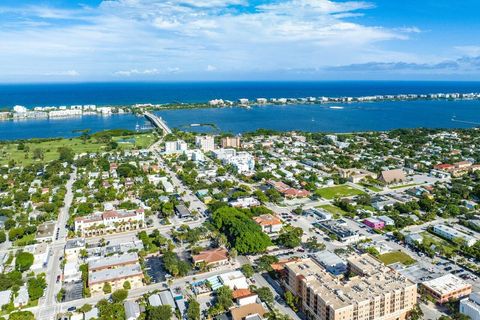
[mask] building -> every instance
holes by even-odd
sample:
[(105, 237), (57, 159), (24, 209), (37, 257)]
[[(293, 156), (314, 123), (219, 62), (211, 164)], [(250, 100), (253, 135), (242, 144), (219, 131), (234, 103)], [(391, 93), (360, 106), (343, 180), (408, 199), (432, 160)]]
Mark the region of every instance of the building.
[(269, 214), (265, 214), (259, 216), (253, 217), (254, 221), (262, 228), (262, 231), (268, 234), (275, 233), (279, 233), (282, 228), (283, 225), (281, 219), (276, 216)]
[(19, 288), (19, 289), (15, 298), (14, 299), (14, 306), (17, 308), (22, 307), (27, 305), (29, 300), (28, 288), (26, 284)]
[(138, 209), (136, 210), (114, 210), (96, 213), (85, 217), (79, 217), (75, 219), (75, 231), (78, 235), (86, 237), (98, 236), (110, 233), (123, 232), (143, 228), (144, 226), (144, 209)]
[(385, 222), (381, 220), (375, 218), (371, 218), (371, 217), (363, 220), (363, 223), (367, 226), (371, 228), (376, 230), (380, 230), (384, 228), (385, 226)]
[(52, 221), (50, 222), (46, 222), (38, 226), (35, 239), (39, 242), (45, 242), (52, 241), (54, 236), (55, 228), (56, 223)]
[(284, 196), (284, 197), (289, 198), (303, 198), (308, 197), (310, 196), (310, 192), (306, 190), (293, 188), (282, 182), (281, 182), (270, 180), (269, 182), (268, 180), (268, 185), (274, 188)]
[(194, 265), (198, 265), (199, 263), (203, 263), (209, 267), (214, 267), (222, 265), (228, 264), (228, 253), (226, 249), (220, 248), (205, 250), (196, 255), (192, 256), (192, 258)]
[(402, 169), (393, 169), (395, 170), (390, 170), (382, 171), (378, 178), (378, 180), (379, 180), (387, 184), (395, 183), (399, 183), (405, 181), (406, 177)]
[(391, 218), (387, 216), (381, 215), (383, 216), (378, 216), (377, 219), (384, 222), (385, 226), (395, 226), (395, 221)]
[(234, 136), (236, 137), (225, 137), (221, 139), (221, 147), (224, 148), (240, 148), (241, 146), (241, 140), (239, 136)]
[(459, 312), (467, 316), (472, 320), (480, 320), (480, 293), (472, 293), (469, 297), (464, 299), (460, 301), (459, 310)]
[(104, 257), (100, 259), (94, 260), (89, 262), (88, 266), (89, 272), (93, 272), (120, 267), (131, 265), (135, 265), (138, 261), (138, 257), (137, 253), (133, 252), (134, 253), (129, 253), (120, 255), (116, 255)]
[(346, 243), (352, 243), (361, 240), (361, 238), (359, 234), (355, 231), (347, 228), (341, 225), (338, 221), (330, 220), (328, 221), (324, 221), (320, 223), (320, 226), (327, 230), (329, 233), (333, 234), (337, 237), (339, 241)]
[(188, 218), (192, 216), (191, 212), (190, 211), (185, 205), (184, 203), (179, 203), (181, 204), (176, 205), (174, 209), (175, 209), (175, 213), (176, 213), (178, 217), (183, 218)]
[(342, 259), (336, 254), (326, 250), (321, 252), (320, 252), (315, 255), (314, 259), (329, 272), (334, 275), (337, 276), (347, 273), (347, 265), (346, 261)]
[(345, 169), (339, 168), (339, 173), (342, 178), (349, 179), (347, 180), (354, 183), (358, 183), (362, 181), (363, 179), (368, 178), (375, 178), (375, 174), (371, 172), (366, 170), (353, 168), (349, 169)]
[(231, 289), (233, 290), (242, 289), (248, 289), (249, 285), (246, 278), (241, 271), (235, 270), (237, 271), (233, 271), (225, 273), (224, 273), (218, 276), (218, 279), (222, 285), (227, 286)]
[(374, 258), (367, 254), (359, 256), (353, 256), (347, 259), (349, 270), (357, 276), (352, 276), (347, 279), (343, 279), (333, 276), (313, 260), (309, 258), (296, 261), (285, 264), (286, 275), (283, 280), (286, 289), (299, 298), (301, 308), (309, 319), (322, 320), (364, 320), (375, 319), (390, 320), (405, 319), (408, 312), (415, 307), (417, 300), (417, 289), (416, 284)]
[(433, 227), (433, 232), (438, 235), (442, 237), (451, 241), (455, 239), (463, 240), (465, 245), (469, 247), (473, 246), (477, 241), (478, 240), (474, 237), (460, 231), (451, 227), (444, 225), (436, 225), (434, 226)]
[(0, 307), (1, 307), (10, 303), (12, 294), (12, 291), (10, 290), (6, 290), (4, 291), (0, 291)]
[(412, 233), (414, 234), (407, 234), (405, 237), (405, 242), (410, 245), (414, 245), (417, 243), (421, 244), (423, 242), (423, 238), (421, 234), (417, 233)]
[(187, 143), (184, 141), (179, 140), (175, 141), (166, 141), (165, 144), (165, 153), (168, 154), (176, 154), (185, 152), (188, 148)]
[(102, 270), (93, 272), (89, 272), (88, 286), (92, 294), (96, 294), (103, 293), (103, 288), (106, 283), (110, 284), (112, 288), (112, 291), (123, 288), (123, 284), (127, 281), (129, 282), (132, 288), (137, 288), (143, 286), (143, 272), (139, 263), (138, 262), (135, 264), (118, 267), (102, 269)]
[(258, 296), (257, 294), (250, 291), (250, 289), (237, 289), (232, 292), (232, 296), (234, 301), (240, 306), (246, 305), (249, 304), (256, 303)]
[(125, 320), (135, 320), (139, 317), (141, 313), (139, 304), (133, 301), (125, 301), (123, 305), (124, 306), (125, 314)]
[(422, 283), (422, 287), (424, 288), (426, 293), (433, 297), (439, 303), (444, 303), (450, 300), (454, 300), (462, 298), (468, 296), (472, 291), (472, 285), (468, 283), (462, 279), (452, 274), (447, 274), (445, 275)]
[(240, 208), (248, 208), (258, 206), (261, 204), (258, 200), (252, 197), (246, 197), (244, 198), (239, 198), (233, 201), (230, 201), (229, 204), (230, 205), (233, 207)]
[(267, 312), (262, 306), (261, 304), (254, 303), (250, 304), (249, 304), (238, 307), (230, 310), (232, 320), (259, 320), (263, 319), (263, 317)]
[(162, 304), (160, 297), (158, 294), (151, 294), (148, 299), (150, 306), (155, 307), (161, 306)]
[(215, 148), (214, 137), (212, 136), (196, 136), (195, 139), (195, 143), (198, 148), (205, 152), (213, 151)]
[(239, 152), (237, 153), (235, 149), (219, 149), (213, 151), (215, 158), (221, 160), (224, 165), (230, 165), (234, 166), (236, 170), (240, 173), (248, 173), (254, 170), (255, 166), (255, 160), (253, 156), (247, 152)]
[(303, 212), (304, 215), (315, 215), (321, 220), (331, 220), (333, 216), (332, 215), (332, 214), (323, 209), (311, 208), (312, 209), (308, 209)]

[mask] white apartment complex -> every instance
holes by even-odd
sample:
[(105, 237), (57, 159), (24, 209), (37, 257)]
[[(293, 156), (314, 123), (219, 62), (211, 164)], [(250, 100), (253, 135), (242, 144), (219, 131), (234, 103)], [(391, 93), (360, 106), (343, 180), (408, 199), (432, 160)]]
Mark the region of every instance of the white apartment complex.
[(465, 244), (469, 247), (473, 246), (478, 240), (474, 237), (467, 234), (451, 227), (444, 225), (435, 225), (433, 228), (433, 232), (438, 235), (449, 240), (459, 239), (463, 240)]
[(115, 232), (121, 232), (143, 228), (144, 224), (144, 209), (138, 209), (136, 210), (115, 210), (100, 212), (84, 217), (79, 217), (75, 219), (75, 232), (81, 236), (86, 237), (102, 235)]
[(171, 154), (182, 153), (188, 150), (188, 146), (186, 142), (181, 140), (176, 140), (178, 141), (166, 141), (165, 144), (165, 153), (167, 154)]
[(195, 140), (196, 146), (200, 149), (205, 152), (213, 151), (215, 148), (214, 137), (212, 136), (196, 136)]

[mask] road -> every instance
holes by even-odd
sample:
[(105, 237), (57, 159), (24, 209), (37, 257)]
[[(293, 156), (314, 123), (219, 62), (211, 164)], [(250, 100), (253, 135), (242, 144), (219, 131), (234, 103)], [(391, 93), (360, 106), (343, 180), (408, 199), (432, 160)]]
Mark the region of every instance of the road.
[[(61, 273), (61, 262), (60, 258), (63, 257), (64, 247), (68, 232), (66, 226), (71, 205), (73, 201), (73, 193), (72, 188), (73, 184), (76, 180), (76, 168), (74, 167), (69, 179), (66, 184), (66, 192), (64, 202), (64, 206), (60, 209), (55, 229), (55, 237), (50, 246), (50, 258), (48, 262), (46, 274), (47, 286), (44, 297), (38, 304), (42, 306), (38, 310), (37, 319), (41, 319), (41, 316), (47, 316), (43, 319), (52, 319), (55, 314), (44, 314), (40, 311), (49, 310), (55, 303), (55, 297), (61, 288), (61, 281), (57, 283), (57, 278)], [(58, 231), (58, 237), (56, 235)]]

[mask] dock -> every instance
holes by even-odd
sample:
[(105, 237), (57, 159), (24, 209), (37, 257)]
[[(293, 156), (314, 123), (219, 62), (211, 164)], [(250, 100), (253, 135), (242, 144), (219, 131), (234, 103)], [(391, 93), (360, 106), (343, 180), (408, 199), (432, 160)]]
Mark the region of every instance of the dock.
[(161, 129), (164, 134), (168, 134), (172, 133), (172, 131), (168, 126), (164, 120), (160, 117), (150, 112), (146, 111), (143, 115), (144, 115), (146, 119), (150, 121), (154, 127)]

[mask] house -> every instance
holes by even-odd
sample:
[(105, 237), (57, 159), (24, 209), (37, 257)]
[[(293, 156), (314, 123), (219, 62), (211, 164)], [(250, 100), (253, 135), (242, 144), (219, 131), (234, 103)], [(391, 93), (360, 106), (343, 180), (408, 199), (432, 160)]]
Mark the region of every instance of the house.
[(38, 226), (35, 239), (39, 242), (43, 242), (52, 241), (55, 229), (56, 222), (50, 221), (50, 222), (46, 222)]
[(0, 307), (1, 307), (10, 303), (12, 294), (12, 291), (10, 290), (0, 291)]
[(256, 303), (258, 296), (257, 294), (250, 291), (250, 289), (237, 289), (232, 292), (232, 296), (234, 301), (239, 305), (241, 306), (249, 304)]
[(261, 304), (256, 303), (252, 303), (252, 304), (243, 305), (243, 306), (235, 308), (230, 310), (232, 320), (245, 320), (250, 319), (252, 320), (263, 319), (263, 317), (267, 311), (263, 308)]
[(139, 304), (133, 301), (125, 301), (123, 305), (124, 305), (125, 315), (125, 320), (136, 320), (140, 315), (140, 308)]
[(387, 184), (398, 183), (402, 182), (406, 180), (406, 177), (402, 169), (393, 169), (395, 170), (390, 170), (382, 171), (378, 178), (378, 180), (379, 180)]
[(161, 306), (162, 304), (160, 297), (158, 294), (151, 294), (148, 299), (150, 306), (155, 307)]
[(175, 206), (175, 211), (178, 217), (181, 218), (188, 218), (192, 216), (191, 212), (190, 211), (185, 205), (186, 204), (181, 203)]
[(303, 198), (308, 197), (310, 196), (310, 192), (306, 190), (293, 188), (282, 182), (281, 182), (270, 180), (269, 182), (268, 180), (268, 185), (274, 188), (284, 196), (284, 197), (289, 198)]
[(221, 284), (227, 286), (231, 289), (233, 290), (240, 289), (245, 289), (249, 288), (249, 284), (247, 282), (246, 278), (241, 271), (236, 270), (219, 275), (218, 278), (219, 279)]
[(423, 238), (421, 234), (417, 233), (412, 233), (414, 234), (407, 234), (405, 237), (405, 242), (410, 245), (415, 245), (415, 243), (419, 243), (420, 245), (423, 241)]
[(261, 226), (263, 232), (270, 234), (273, 233), (277, 233), (281, 230), (283, 225), (280, 219), (276, 216), (269, 214), (266, 214), (255, 217), (253, 217), (254, 221), (260, 226)]
[(228, 262), (228, 253), (226, 249), (221, 248), (217, 248), (215, 249), (205, 250), (196, 255), (195, 254), (192, 258), (195, 266), (196, 264), (203, 263), (209, 267), (214, 267), (227, 264)]
[(385, 226), (385, 222), (381, 220), (374, 218), (367, 218), (365, 219), (364, 219), (363, 223), (369, 227), (376, 230), (380, 230), (384, 228)]
[(358, 183), (362, 181), (363, 179), (368, 178), (374, 178), (375, 174), (372, 172), (365, 170), (353, 168), (349, 169), (345, 169), (339, 168), (339, 173), (342, 178), (346, 178), (349, 181), (354, 183)]
[(395, 225), (395, 221), (391, 218), (387, 216), (381, 215), (383, 216), (378, 216), (377, 219), (384, 222), (385, 226), (393, 226)]
[(232, 207), (241, 208), (246, 208), (258, 206), (261, 204), (258, 200), (252, 197), (246, 197), (244, 198), (240, 198), (230, 202), (229, 203)]

